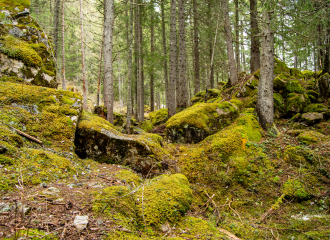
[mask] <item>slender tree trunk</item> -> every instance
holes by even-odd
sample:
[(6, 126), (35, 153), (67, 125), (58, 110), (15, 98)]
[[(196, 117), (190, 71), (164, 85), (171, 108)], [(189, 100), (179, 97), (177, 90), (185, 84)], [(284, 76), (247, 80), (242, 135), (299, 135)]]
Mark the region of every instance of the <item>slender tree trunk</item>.
[(260, 69), (260, 48), (259, 50), (260, 44), (259, 37), (257, 36), (259, 33), (258, 23), (257, 16), (257, 0), (250, 0), (250, 14), (251, 34), (251, 51), (250, 68), (252, 73)]
[(179, 86), (180, 92), (176, 93), (181, 96), (180, 97), (179, 99), (181, 101), (177, 104), (179, 108), (186, 108), (188, 105), (187, 83), (186, 68), (186, 55), (185, 34), (185, 1), (187, 0), (179, 0), (179, 65), (178, 63), (179, 69), (179, 82), (180, 88)]
[[(137, 84), (138, 112), (138, 121), (143, 123), (144, 119), (144, 93), (143, 88), (144, 90), (143, 75), (143, 58), (142, 39), (142, 32), (141, 19), (142, 21), (141, 14), (141, 5), (138, 5), (137, 8), (138, 14), (137, 12), (138, 18), (137, 26), (138, 34), (138, 80)], [(137, 2), (140, 3), (140, 1)]]
[(62, 0), (62, 89), (65, 90), (66, 90), (66, 86), (65, 73), (65, 40), (64, 31), (65, 27), (64, 12), (64, 0)]
[(127, 115), (126, 132), (131, 135), (131, 131), (130, 127), (131, 119), (132, 111), (131, 113), (132, 105), (132, 97), (131, 93), (132, 85), (132, 55), (133, 27), (133, 4), (131, 0), (129, 7), (130, 5), (129, 16), (129, 27), (127, 43), (128, 47), (128, 56), (127, 54), (128, 61), (127, 66), (128, 64), (128, 70), (127, 97)]
[(297, 62), (297, 55), (295, 53), (294, 60), (294, 68), (297, 68), (298, 63)]
[(217, 39), (217, 35), (219, 23), (219, 17), (218, 15), (216, 30), (215, 34), (214, 41), (212, 49), (211, 59), (210, 66), (210, 72), (209, 81), (212, 89), (213, 87), (214, 89), (214, 75), (213, 71), (214, 57), (216, 43)]
[(169, 118), (175, 114), (176, 112), (176, 103), (175, 90), (176, 78), (177, 54), (177, 49), (176, 28), (176, 0), (171, 0), (170, 7), (170, 51), (169, 62), (170, 60), (169, 69), (169, 99), (168, 114)]
[(139, 18), (138, 13), (138, 0), (135, 0), (135, 4), (134, 21), (134, 59), (135, 57), (134, 64), (134, 115), (137, 120), (138, 120), (138, 103), (139, 105), (138, 98), (138, 88), (139, 64), (138, 65), (139, 60), (138, 43), (139, 39), (139, 35), (138, 22)]
[(113, 51), (113, 37), (114, 15), (114, 0), (105, 0), (104, 5), (104, 54), (103, 52), (104, 58), (104, 90), (105, 106), (107, 109), (107, 120), (111, 123), (113, 123), (113, 103), (114, 99), (113, 88), (113, 61), (112, 57)]
[(242, 31), (241, 34), (242, 52), (241, 50), (242, 54), (242, 62), (243, 66), (242, 67), (242, 71), (245, 71), (246, 68), (245, 55), (244, 39), (243, 35), (244, 37), (243, 25), (243, 21), (241, 20)]
[(157, 105), (157, 109), (158, 111), (161, 107), (160, 106), (160, 93), (158, 90), (156, 96)]
[(235, 25), (236, 43), (235, 51), (236, 55), (236, 59), (237, 71), (239, 72), (241, 71), (240, 62), (240, 51), (239, 44), (240, 46), (239, 40), (240, 42), (239, 33), (239, 21), (238, 0), (235, 0), (235, 18), (236, 20)]
[(55, 0), (54, 18), (53, 24), (54, 22), (53, 33), (54, 51), (55, 59), (57, 59), (58, 54), (59, 38), (59, 34), (60, 16), (60, 12), (61, 0)]
[(80, 16), (81, 34), (81, 44), (82, 62), (82, 69), (83, 87), (83, 109), (86, 110), (87, 110), (87, 85), (85, 69), (84, 51), (84, 38), (83, 21), (82, 4), (82, 0), (80, 0)]
[(257, 104), (256, 109), (259, 119), (261, 126), (265, 129), (272, 128), (274, 121), (274, 111), (273, 88), (274, 62), (274, 35), (271, 29), (271, 13), (266, 10), (263, 13), (263, 22), (262, 30), (261, 61), (260, 76), (259, 80), (258, 89)]
[[(152, 111), (156, 110), (154, 108), (155, 104), (154, 93), (154, 66), (152, 63), (152, 67), (150, 75), (150, 110)], [(151, 53), (151, 57), (154, 58), (154, 4), (152, 0), (151, 2), (152, 6), (151, 13), (151, 20), (150, 24), (151, 36), (150, 49)]]
[(230, 69), (230, 82), (231, 86), (234, 86), (237, 82), (238, 78), (237, 76), (237, 72), (234, 54), (233, 49), (232, 38), (230, 25), (229, 14), (228, 4), (228, 0), (222, 0), (222, 4), (224, 19), (224, 27), (225, 31), (226, 39), (227, 52), (229, 61)]
[(99, 106), (100, 104), (100, 87), (101, 79), (102, 63), (103, 52), (104, 40), (104, 30), (102, 30), (103, 35), (102, 37), (102, 41), (100, 51), (100, 55), (99, 70), (98, 77), (97, 94), (97, 101), (96, 105)]
[[(53, 9), (52, 4), (52, 0), (50, 0), (49, 3), (50, 3), (49, 8), (50, 6), (50, 14), (53, 15)], [(49, 19), (49, 26), (52, 26), (53, 25), (51, 16)], [(51, 33), (51, 29), (49, 32)]]
[(194, 69), (195, 77), (194, 81), (195, 85), (194, 94), (197, 94), (200, 90), (200, 76), (199, 57), (199, 47), (198, 28), (198, 24), (197, 5), (197, 0), (193, 0), (193, 14), (194, 26), (193, 24), (194, 32)]
[(165, 19), (164, 8), (164, 4), (165, 0), (162, 0), (161, 2), (161, 6), (162, 24), (162, 37), (163, 45), (164, 63), (164, 75), (165, 89), (166, 107), (168, 110), (169, 105), (168, 88), (168, 74), (167, 57), (166, 41), (165, 24)]

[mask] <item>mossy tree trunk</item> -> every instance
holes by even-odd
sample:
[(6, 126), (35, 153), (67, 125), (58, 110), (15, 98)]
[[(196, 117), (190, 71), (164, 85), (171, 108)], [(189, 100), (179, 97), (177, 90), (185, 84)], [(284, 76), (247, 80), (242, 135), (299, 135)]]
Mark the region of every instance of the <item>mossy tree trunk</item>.
[(175, 87), (176, 81), (177, 53), (177, 41), (176, 37), (177, 33), (176, 28), (176, 0), (171, 0), (170, 7), (170, 51), (169, 62), (170, 60), (169, 69), (169, 103), (168, 110), (169, 118), (174, 115), (175, 115), (176, 111), (176, 106)]
[(104, 58), (104, 92), (105, 106), (107, 109), (107, 120), (113, 124), (113, 103), (114, 99), (113, 94), (113, 64), (112, 60), (113, 48), (113, 36), (114, 14), (114, 0), (105, 0), (104, 9), (104, 54), (103, 52)]
[(259, 33), (258, 23), (257, 16), (257, 0), (250, 0), (250, 14), (251, 34), (251, 49), (250, 68), (252, 73), (260, 69), (260, 44), (259, 37), (257, 36)]
[(260, 75), (258, 87), (258, 92), (256, 109), (259, 119), (260, 125), (265, 129), (273, 127), (274, 119), (274, 107), (273, 92), (274, 58), (274, 34), (271, 29), (271, 19), (272, 13), (265, 9), (263, 13), (263, 18), (261, 42), (261, 62)]
[(223, 0), (221, 1), (222, 5), (224, 20), (224, 28), (226, 37), (226, 41), (227, 53), (229, 62), (230, 82), (231, 86), (234, 86), (237, 82), (238, 78), (237, 76), (237, 72), (234, 54), (233, 47), (231, 30), (230, 23), (229, 15), (228, 0)]

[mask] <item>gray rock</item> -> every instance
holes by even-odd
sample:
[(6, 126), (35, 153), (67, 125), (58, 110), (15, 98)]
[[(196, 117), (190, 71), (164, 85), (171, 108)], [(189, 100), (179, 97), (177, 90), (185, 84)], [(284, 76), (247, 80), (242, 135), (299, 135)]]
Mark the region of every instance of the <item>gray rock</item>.
[(10, 212), (12, 209), (8, 203), (0, 203), (0, 213), (5, 212)]
[(81, 216), (77, 215), (74, 220), (73, 225), (80, 231), (86, 228), (88, 223), (88, 216), (84, 215), (86, 216)]
[(305, 123), (309, 125), (313, 125), (319, 123), (323, 120), (323, 113), (309, 112), (307, 113), (302, 114), (301, 118)]

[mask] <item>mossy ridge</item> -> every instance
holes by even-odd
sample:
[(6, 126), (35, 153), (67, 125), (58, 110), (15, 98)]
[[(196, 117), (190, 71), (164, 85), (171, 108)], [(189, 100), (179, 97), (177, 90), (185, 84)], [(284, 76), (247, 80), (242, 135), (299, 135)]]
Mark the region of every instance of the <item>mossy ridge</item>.
[(25, 8), (29, 8), (30, 6), (30, 1), (28, 0), (2, 0), (0, 4), (0, 10), (8, 10), (12, 12), (17, 12), (17, 10), (15, 10), (16, 6), (19, 10), (19, 11), (23, 11)]
[(330, 139), (326, 136), (318, 132), (312, 131), (305, 131), (307, 132), (300, 133), (298, 136), (299, 141), (300, 141), (308, 145), (322, 141), (324, 141)]
[(162, 109), (160, 109), (156, 111), (152, 112), (149, 113), (149, 116), (153, 126), (155, 126), (165, 123), (168, 117), (168, 110), (164, 108)]

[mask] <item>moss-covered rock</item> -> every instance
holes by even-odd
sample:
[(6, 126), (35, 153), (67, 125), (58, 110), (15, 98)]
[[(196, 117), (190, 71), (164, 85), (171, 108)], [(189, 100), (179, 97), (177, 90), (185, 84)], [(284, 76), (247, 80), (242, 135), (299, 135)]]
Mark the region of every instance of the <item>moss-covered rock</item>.
[(115, 173), (114, 177), (117, 179), (124, 181), (129, 184), (135, 186), (137, 186), (141, 184), (142, 180), (140, 176), (135, 173), (132, 170), (124, 169)]
[(286, 111), (289, 116), (292, 116), (296, 114), (297, 113), (302, 112), (303, 109), (309, 104), (310, 104), (310, 100), (307, 94), (304, 94), (292, 93), (288, 95), (286, 101)]
[(204, 103), (196, 104), (190, 107), (171, 117), (166, 123), (167, 134), (167, 138), (172, 142), (195, 143), (199, 142), (209, 135), (210, 135), (229, 125), (237, 116), (239, 112), (238, 107), (233, 103), (227, 101), (219, 103)]
[[(116, 126), (122, 127), (124, 123), (124, 115), (116, 112), (113, 112), (113, 124)], [(108, 118), (107, 117), (107, 111), (106, 107), (102, 106), (96, 106), (94, 109), (94, 113), (98, 115), (100, 117), (104, 119)]]
[(94, 115), (83, 112), (81, 119), (78, 124), (75, 140), (76, 150), (77, 155), (82, 158), (91, 158), (99, 162), (114, 163), (131, 166), (135, 170), (144, 174), (147, 174), (153, 167), (153, 171), (159, 171), (157, 162), (166, 154), (162, 147), (162, 138), (155, 134), (142, 133), (141, 135), (126, 135), (117, 131), (114, 126), (104, 119)]
[(308, 70), (305, 70), (301, 71), (301, 72), (306, 79), (310, 79), (314, 77), (315, 75), (316, 74), (312, 71)]
[(319, 97), (319, 95), (316, 91), (312, 90), (307, 90), (306, 94), (308, 95), (312, 103), (315, 103), (316, 101)]
[(290, 179), (284, 183), (283, 188), (283, 194), (287, 197), (291, 198), (295, 198), (299, 200), (305, 200), (310, 198), (311, 197), (311, 193), (308, 190), (304, 183), (296, 179)]
[(319, 113), (322, 112), (326, 112), (328, 109), (325, 105), (317, 103), (315, 104), (310, 104), (305, 107), (303, 111), (303, 112), (307, 113), (305, 112), (315, 112)]
[(153, 126), (157, 126), (163, 124), (167, 121), (168, 117), (168, 110), (164, 108), (153, 112), (150, 112), (149, 115), (151, 121)]
[(307, 131), (302, 133), (301, 132), (298, 136), (298, 139), (302, 142), (309, 145), (310, 144), (316, 143), (321, 141), (328, 140), (328, 137), (318, 132), (312, 131)]
[(315, 159), (316, 159), (314, 155), (313, 151), (312, 151), (308, 149), (297, 146), (292, 146), (288, 145), (285, 149), (283, 155), (284, 160), (291, 164), (292, 165), (298, 167), (304, 166), (308, 167), (308, 164), (312, 164)]
[(301, 116), (301, 120), (307, 124), (310, 125), (312, 125), (320, 123), (323, 119), (323, 115), (322, 113), (312, 112), (306, 112), (308, 113), (303, 113)]
[[(139, 203), (138, 207), (140, 215), (144, 214), (144, 217), (147, 225), (158, 226), (163, 223), (167, 221), (174, 223), (181, 219), (182, 216), (190, 209), (190, 205), (192, 202), (192, 191), (189, 184), (188, 179), (182, 174), (176, 174), (172, 175), (163, 175), (159, 177), (152, 179), (144, 188), (140, 188), (136, 193), (137, 198), (139, 199)], [(144, 201), (142, 207), (142, 193)]]
[(326, 73), (321, 76), (320, 77), (317, 81), (318, 92), (319, 92), (322, 97), (326, 98), (330, 96), (330, 74), (328, 73)]
[(286, 114), (285, 103), (285, 102), (282, 95), (278, 93), (274, 93), (273, 95), (274, 101), (275, 117), (275, 118), (279, 118), (285, 115)]
[(36, 21), (29, 16), (29, 11), (30, 1), (26, 0), (14, 1), (5, 0), (0, 3), (0, 9), (6, 16), (6, 24), (1, 24), (0, 31), (0, 77), (10, 76), (11, 77), (17, 77), (24, 80), (26, 82), (35, 85), (56, 88), (58, 85), (55, 78), (56, 70), (52, 54), (52, 45), (46, 34), (42, 30)]
[(195, 103), (206, 102), (213, 102), (212, 99), (214, 100), (218, 98), (220, 96), (221, 92), (221, 90), (217, 89), (208, 89), (205, 91), (201, 91), (196, 94), (195, 95), (190, 101), (193, 106)]
[(304, 88), (301, 85), (298, 80), (289, 80), (286, 85), (286, 91), (289, 93), (297, 93), (301, 94), (305, 92)]

